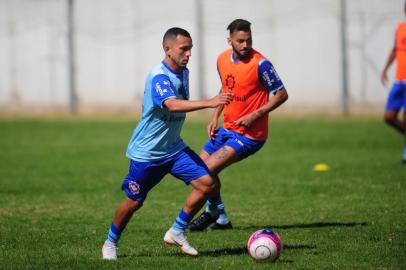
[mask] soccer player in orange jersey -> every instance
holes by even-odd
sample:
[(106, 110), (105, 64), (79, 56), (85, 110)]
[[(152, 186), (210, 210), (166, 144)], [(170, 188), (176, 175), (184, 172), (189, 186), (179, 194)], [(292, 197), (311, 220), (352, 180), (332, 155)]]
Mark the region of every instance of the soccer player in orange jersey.
[[(388, 81), (387, 71), (396, 58), (397, 63), (395, 80), (389, 94), (385, 110), (385, 116), (384, 116), (386, 123), (393, 127), (402, 134), (405, 138), (403, 149), (403, 156), (402, 163), (406, 165), (406, 22), (402, 22), (397, 25), (394, 47), (389, 55), (381, 76), (381, 80), (384, 85), (386, 85)], [(403, 107), (403, 121), (400, 121), (398, 117), (399, 113)], [(406, 3), (405, 1), (404, 10), (406, 16)]]
[[(211, 121), (207, 127), (207, 131), (210, 138), (201, 151), (200, 156), (208, 167), (212, 176), (218, 178), (218, 174), (225, 168), (257, 152), (265, 143), (268, 133), (268, 114), (278, 107), (288, 99), (288, 95), (283, 84), (270, 61), (261, 54), (252, 48), (251, 23), (242, 19), (235, 19), (228, 27), (229, 33), (228, 42), (231, 48), (221, 53), (217, 60), (217, 67), (221, 82), (223, 92), (232, 93), (232, 101), (227, 105), (218, 107), (215, 111)], [(192, 231), (199, 231), (207, 229), (231, 229), (232, 225), (227, 215), (219, 192), (213, 197), (208, 200), (206, 210), (187, 227)], [(217, 130), (220, 114), (223, 114), (223, 126)]]

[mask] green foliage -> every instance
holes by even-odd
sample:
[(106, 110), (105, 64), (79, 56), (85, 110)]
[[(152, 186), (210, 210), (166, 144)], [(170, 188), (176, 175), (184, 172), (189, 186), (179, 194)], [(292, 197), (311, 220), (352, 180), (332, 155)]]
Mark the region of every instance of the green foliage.
[[(189, 239), (202, 255), (197, 258), (190, 258), (179, 254), (178, 249), (169, 249), (162, 244), (162, 238), (178, 213), (190, 188), (170, 176), (166, 177), (150, 194), (143, 208), (136, 214), (123, 234), (120, 244), (120, 257), (117, 262), (101, 261), (101, 248), (117, 205), (124, 197), (120, 189), (120, 184), (128, 169), (128, 161), (123, 154), (136, 121), (88, 120), (0, 120), (0, 269), (402, 269), (406, 268), (406, 187), (406, 166), (400, 164), (403, 138), (384, 125), (380, 119), (270, 119), (270, 139), (257, 154), (227, 169), (221, 174), (223, 198), (235, 229), (223, 232), (189, 233)], [(269, 226), (281, 235), (284, 245), (282, 255), (276, 263), (258, 263), (251, 260), (245, 251), (246, 241), (253, 231)], [(184, 140), (198, 152), (206, 139), (205, 123), (188, 120), (183, 131)], [(330, 164), (330, 170), (326, 172), (313, 172), (313, 165), (320, 162)]]

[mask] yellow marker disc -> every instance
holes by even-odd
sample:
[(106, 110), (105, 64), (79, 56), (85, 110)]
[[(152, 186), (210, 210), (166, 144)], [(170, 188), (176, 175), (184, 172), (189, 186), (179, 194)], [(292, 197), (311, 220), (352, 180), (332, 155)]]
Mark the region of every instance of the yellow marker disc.
[(313, 170), (319, 172), (324, 171), (328, 171), (330, 168), (328, 164), (324, 163), (317, 163), (318, 164), (315, 164), (313, 169), (315, 169)]

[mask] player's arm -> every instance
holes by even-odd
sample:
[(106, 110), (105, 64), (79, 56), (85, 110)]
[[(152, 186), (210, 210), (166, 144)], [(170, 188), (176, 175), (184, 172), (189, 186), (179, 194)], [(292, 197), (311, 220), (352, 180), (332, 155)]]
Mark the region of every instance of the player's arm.
[(259, 64), (258, 71), (258, 77), (261, 83), (273, 96), (269, 99), (267, 103), (251, 113), (243, 116), (234, 122), (236, 125), (240, 125), (248, 127), (252, 125), (257, 119), (269, 113), (277, 108), (282, 104), (288, 99), (288, 95), (286, 90), (283, 84), (273, 66), (268, 60), (263, 59)]
[[(207, 133), (209, 137), (209, 138), (213, 139), (215, 138), (217, 133), (218, 121), (221, 114), (224, 109), (224, 105), (221, 105), (217, 107), (214, 112), (211, 120), (207, 126)], [(217, 70), (220, 80), (221, 81), (222, 81), (221, 74), (219, 70), (219, 59), (217, 59)], [(220, 88), (219, 93), (221, 93), (223, 92), (223, 88)]]
[[(214, 139), (216, 135), (217, 131), (218, 124), (218, 120), (224, 108), (224, 105), (221, 105), (217, 107), (214, 112), (212, 118), (207, 127), (207, 131), (208, 135), (211, 139)], [(222, 90), (222, 88), (220, 91), (221, 94)]]
[(222, 93), (215, 96), (210, 99), (202, 100), (184, 100), (171, 97), (165, 100), (163, 104), (169, 111), (174, 112), (189, 112), (202, 109), (209, 108), (215, 108), (221, 105), (228, 104), (231, 98), (231, 94), (226, 94)]
[(394, 61), (396, 57), (396, 42), (392, 49), (389, 55), (386, 63), (381, 75), (381, 81), (383, 85), (386, 85), (388, 81), (388, 79), (387, 72), (389, 68)]
[(171, 87), (171, 83), (169, 77), (163, 74), (159, 74), (152, 79), (151, 86), (152, 101), (155, 107), (166, 108), (172, 112), (189, 112), (202, 109), (209, 108), (214, 108), (220, 105), (229, 103), (231, 99), (231, 94), (221, 94), (217, 95), (210, 99), (204, 100), (192, 100), (178, 99), (176, 95)]
[(244, 116), (233, 122), (237, 125), (239, 125), (247, 127), (251, 126), (257, 119), (269, 113), (277, 108), (281, 105), (288, 99), (288, 95), (286, 90), (283, 86), (281, 89), (277, 90), (273, 96), (271, 97), (267, 103), (251, 113)]

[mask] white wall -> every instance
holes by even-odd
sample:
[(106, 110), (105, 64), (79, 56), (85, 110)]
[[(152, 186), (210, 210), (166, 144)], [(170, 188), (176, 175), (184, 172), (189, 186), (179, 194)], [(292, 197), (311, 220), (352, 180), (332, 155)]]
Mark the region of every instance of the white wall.
[[(145, 77), (149, 69), (158, 63), (164, 56), (161, 46), (162, 36), (169, 27), (178, 26), (189, 30), (194, 40), (194, 47), (189, 67), (191, 74), (191, 98), (199, 98), (199, 87), (203, 87), (204, 97), (213, 96), (219, 90), (219, 81), (215, 64), (218, 53), (228, 48), (226, 27), (234, 18), (244, 18), (252, 22), (254, 47), (270, 59), (280, 75), (290, 95), (290, 101), (283, 107), (285, 111), (323, 110), (327, 107), (336, 112), (340, 111), (342, 81), (341, 66), (342, 62), (340, 32), (340, 13), (338, 0), (258, 0), (249, 2), (240, 0), (207, 0), (200, 2), (202, 28), (198, 28), (197, 0), (175, 0), (171, 1), (157, 0), (144, 1), (138, 0), (77, 0), (75, 8), (77, 87), (81, 110), (91, 105), (118, 106), (124, 108), (133, 108), (142, 95)], [(52, 107), (69, 105), (67, 44), (67, 0), (0, 0), (0, 108), (23, 109), (28, 106)], [(387, 91), (379, 82), (379, 74), (393, 45), (395, 27), (398, 22), (404, 19), (403, 0), (347, 0), (350, 98), (351, 111), (367, 111), (372, 108), (382, 108), (385, 102)]]

